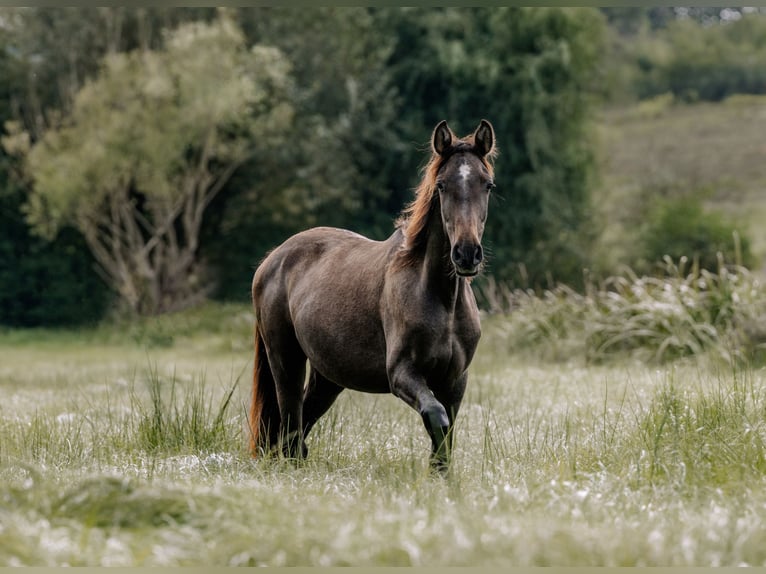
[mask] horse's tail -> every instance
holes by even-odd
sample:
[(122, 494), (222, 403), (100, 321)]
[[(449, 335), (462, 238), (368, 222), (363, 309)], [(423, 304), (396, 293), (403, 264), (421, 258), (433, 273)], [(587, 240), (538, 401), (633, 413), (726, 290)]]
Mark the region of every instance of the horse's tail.
[(256, 323), (255, 330), (252, 399), (249, 418), (250, 432), (250, 447), (251, 453), (255, 458), (261, 451), (268, 452), (276, 442), (280, 421), (280, 417), (274, 378), (270, 368), (263, 339)]

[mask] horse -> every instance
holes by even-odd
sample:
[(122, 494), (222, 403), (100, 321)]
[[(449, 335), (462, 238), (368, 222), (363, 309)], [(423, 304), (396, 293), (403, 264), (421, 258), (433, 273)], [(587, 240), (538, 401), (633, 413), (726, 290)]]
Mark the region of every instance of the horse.
[(250, 451), (254, 457), (276, 453), (295, 460), (307, 456), (306, 436), (344, 389), (373, 393), (391, 393), (419, 413), (432, 444), (429, 467), (446, 473), (454, 446), (454, 425), (467, 385), (467, 372), (481, 335), (480, 314), (470, 283), (483, 267), (484, 253), (481, 244), (493, 181), (496, 150), (494, 128), (483, 119), (472, 134), (459, 139), (444, 120), (437, 124), (431, 136), (431, 155), (413, 199), (395, 220), (394, 231), (385, 241), (375, 241), (348, 230), (320, 226), (295, 234), (268, 254), (255, 271), (252, 284), (252, 299), (255, 313), (253, 386), (249, 416)]

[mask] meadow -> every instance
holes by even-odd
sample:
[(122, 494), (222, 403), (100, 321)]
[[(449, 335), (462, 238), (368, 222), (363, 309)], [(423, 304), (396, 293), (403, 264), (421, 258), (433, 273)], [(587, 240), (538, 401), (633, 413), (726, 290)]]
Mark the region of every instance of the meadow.
[(658, 200), (679, 199), (699, 199), (709, 210), (722, 214), (738, 224), (750, 240), (758, 267), (762, 268), (766, 262), (766, 228), (762, 223), (766, 214), (766, 196), (763, 192), (766, 176), (763, 133), (766, 116), (766, 96), (734, 95), (719, 103), (682, 104), (667, 94), (632, 105), (601, 109), (595, 125), (600, 182), (594, 189), (594, 205), (603, 224), (600, 245), (609, 270), (633, 248), (637, 233), (647, 218), (647, 207), (655, 205)]
[[(250, 378), (252, 314), (247, 306), (212, 304), (178, 314), (137, 321), (114, 321), (80, 331), (16, 330), (0, 332), (0, 564), (41, 566), (342, 565), (513, 566), (729, 566), (766, 564), (766, 372), (760, 365), (757, 336), (746, 347), (741, 326), (764, 315), (759, 279), (741, 270), (712, 283), (710, 277), (680, 275), (654, 284), (628, 279), (622, 290), (604, 287), (585, 296), (558, 289), (542, 295), (496, 290), (496, 312), (483, 318), (484, 333), (459, 419), (454, 464), (447, 478), (430, 473), (427, 464), (429, 442), (418, 416), (394, 397), (345, 392), (308, 439), (309, 457), (303, 462), (251, 458), (246, 450), (245, 417)], [(717, 320), (699, 309), (714, 306), (731, 320)], [(701, 333), (690, 346), (680, 334), (689, 330)], [(621, 336), (609, 330), (608, 318), (625, 327)]]

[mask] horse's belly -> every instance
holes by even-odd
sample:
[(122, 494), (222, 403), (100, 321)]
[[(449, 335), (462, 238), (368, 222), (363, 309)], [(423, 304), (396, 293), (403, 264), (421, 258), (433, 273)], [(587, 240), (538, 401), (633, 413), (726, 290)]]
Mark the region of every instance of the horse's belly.
[(366, 392), (382, 393), (390, 391), (385, 365), (385, 344), (381, 328), (373, 322), (365, 322), (353, 317), (336, 317), (334, 321), (324, 321), (322, 313), (316, 313), (295, 322), (295, 331), (299, 342), (313, 368), (326, 378), (343, 387)]
[(376, 353), (372, 353), (358, 345), (341, 345), (331, 347), (326, 345), (318, 352), (313, 349), (306, 353), (311, 366), (326, 378), (345, 388), (366, 392), (379, 393), (386, 393), (390, 391), (384, 360)]

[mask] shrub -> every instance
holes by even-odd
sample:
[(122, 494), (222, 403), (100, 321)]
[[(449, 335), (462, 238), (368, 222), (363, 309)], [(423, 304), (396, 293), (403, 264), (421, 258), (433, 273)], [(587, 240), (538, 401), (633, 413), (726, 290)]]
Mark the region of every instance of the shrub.
[(627, 354), (660, 362), (709, 352), (728, 361), (754, 358), (766, 348), (766, 334), (761, 326), (766, 318), (766, 293), (758, 278), (744, 267), (726, 266), (720, 260), (717, 274), (694, 266), (686, 273), (687, 259), (683, 258), (677, 266), (667, 257), (664, 277), (638, 276), (629, 270), (621, 275), (610, 277), (598, 286), (592, 285), (582, 294), (560, 285), (538, 295), (530, 290), (511, 290), (494, 284), (492, 289), (485, 289), (484, 296), (492, 302), (491, 309), (508, 314), (506, 320), (497, 322), (499, 334), (513, 350), (533, 348), (539, 357), (555, 360), (583, 357), (588, 362), (599, 362)]
[(673, 261), (686, 257), (695, 262), (701, 269), (716, 273), (719, 266), (719, 253), (728, 261), (733, 261), (740, 266), (751, 267), (753, 262), (749, 240), (734, 224), (728, 221), (719, 213), (705, 211), (698, 199), (684, 198), (675, 198), (670, 200), (662, 201), (650, 213), (639, 240), (639, 259), (638, 268), (648, 272), (668, 255)]
[(6, 189), (0, 189), (0, 326), (21, 327), (79, 325), (96, 322), (104, 316), (110, 304), (110, 298), (107, 288), (97, 273), (93, 259), (85, 248), (83, 239), (71, 228), (63, 229), (56, 241), (50, 243), (33, 235), (23, 217), (21, 205), (23, 200), (22, 192), (9, 185)]

